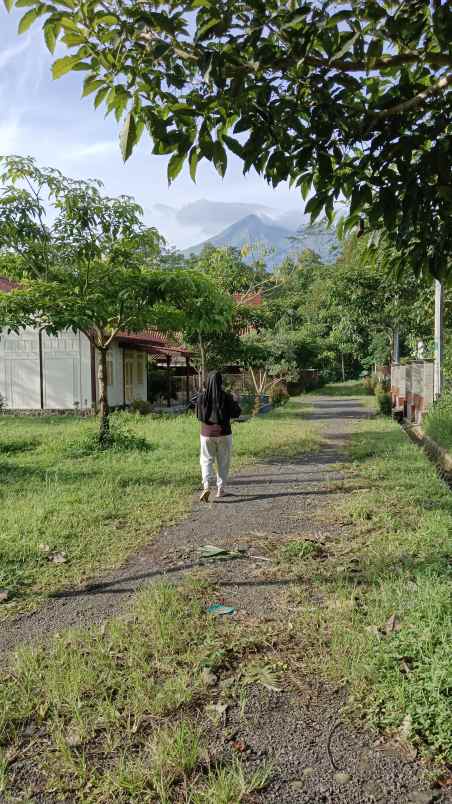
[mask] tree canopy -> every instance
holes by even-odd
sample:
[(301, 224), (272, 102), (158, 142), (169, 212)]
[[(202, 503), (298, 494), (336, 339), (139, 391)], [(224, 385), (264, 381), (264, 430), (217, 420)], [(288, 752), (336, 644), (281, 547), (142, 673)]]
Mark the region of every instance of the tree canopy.
[(77, 0), (56, 0), (51, 5), (38, 0), (5, 0), (7, 6), (29, 6), (18, 28), (23, 32), (39, 18), (51, 52), (59, 41), (69, 52), (54, 62), (53, 75), (57, 78), (72, 70), (85, 72), (83, 95), (94, 94), (94, 103), (122, 119), (121, 146), (125, 160), (146, 129), (152, 139), (155, 153), (169, 155), (168, 178), (173, 181), (187, 159), (194, 179), (200, 159), (208, 159), (224, 176), (230, 150), (242, 160), (245, 172), (253, 168), (274, 185), (289, 179), (309, 198), (306, 209), (315, 218), (323, 211), (331, 219), (336, 205), (344, 197), (350, 201), (350, 227), (364, 214), (373, 229), (387, 228), (399, 249), (416, 267), (427, 267), (435, 276), (446, 273), (452, 252), (450, 218), (452, 206), (450, 123), (452, 99), (452, 9), (448, 0), (310, 0), (159, 0), (144, 4), (138, 0), (94, 0), (88, 4)]
[[(33, 160), (6, 156), (0, 160), (5, 184), (0, 196), (0, 243), (4, 256), (3, 261), (20, 281), (17, 288), (8, 293), (0, 293), (0, 321), (3, 326), (17, 331), (23, 326), (36, 326), (54, 335), (68, 328), (84, 333), (99, 354), (99, 399), (101, 411), (101, 439), (105, 439), (108, 428), (108, 404), (106, 354), (113, 340), (120, 331), (135, 331), (152, 328), (173, 332), (196, 326), (204, 332), (220, 331), (226, 327), (232, 315), (232, 301), (204, 275), (186, 267), (177, 267), (162, 258), (163, 240), (156, 230), (144, 227), (141, 208), (129, 197), (111, 198), (102, 196), (100, 183), (74, 181), (53, 170), (39, 168)], [(54, 214), (49, 216), (49, 203)]]

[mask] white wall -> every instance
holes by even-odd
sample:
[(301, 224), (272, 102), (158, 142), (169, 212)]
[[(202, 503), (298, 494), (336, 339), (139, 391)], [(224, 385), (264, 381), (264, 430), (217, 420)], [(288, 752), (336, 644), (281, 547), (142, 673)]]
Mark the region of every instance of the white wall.
[[(91, 407), (91, 368), (90, 347), (88, 339), (80, 333), (75, 334), (71, 331), (64, 331), (58, 337), (42, 335), (43, 387), (44, 409), (86, 409)], [(18, 335), (4, 331), (0, 333), (0, 391), (6, 402), (6, 407), (14, 409), (40, 409), (41, 403), (39, 350), (39, 335), (37, 330), (26, 328)]]
[[(114, 342), (109, 349), (109, 361), (111, 358), (113, 377), (113, 381), (112, 385), (108, 385), (108, 399), (109, 405), (113, 407), (124, 405), (123, 374), (123, 350)], [(99, 400), (99, 389), (97, 380), (99, 363), (99, 351), (96, 350), (95, 355), (96, 377), (96, 399)]]

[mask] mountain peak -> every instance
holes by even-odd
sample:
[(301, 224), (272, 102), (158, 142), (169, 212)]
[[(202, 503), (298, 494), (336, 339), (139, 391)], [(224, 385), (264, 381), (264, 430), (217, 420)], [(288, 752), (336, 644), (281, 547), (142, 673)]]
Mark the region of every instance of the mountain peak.
[(259, 244), (265, 246), (270, 252), (266, 260), (268, 267), (273, 267), (279, 263), (292, 252), (307, 249), (315, 251), (325, 261), (331, 260), (331, 251), (336, 242), (336, 235), (323, 228), (321, 232), (310, 230), (310, 226), (302, 227), (302, 243), (299, 247), (290, 240), (294, 235), (293, 231), (275, 222), (269, 217), (263, 214), (249, 213), (236, 222), (231, 224), (218, 234), (202, 242), (184, 250), (185, 256), (199, 255), (206, 246), (221, 247), (234, 247), (240, 249), (245, 245)]

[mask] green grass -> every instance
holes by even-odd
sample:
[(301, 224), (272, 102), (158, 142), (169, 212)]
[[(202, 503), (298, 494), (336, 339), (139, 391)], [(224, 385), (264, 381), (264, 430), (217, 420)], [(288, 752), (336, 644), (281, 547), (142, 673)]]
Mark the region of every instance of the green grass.
[(445, 393), (429, 410), (423, 421), (423, 428), (426, 434), (429, 436), (441, 446), (447, 450), (452, 450), (452, 393)]
[(365, 385), (360, 381), (350, 380), (348, 381), (327, 384), (314, 392), (323, 395), (338, 397), (361, 396), (369, 396)]
[(156, 802), (167, 804), (176, 801), (198, 804), (237, 804), (253, 791), (266, 786), (270, 772), (264, 767), (251, 776), (236, 758), (215, 756), (209, 751), (213, 727), (206, 715), (206, 704), (219, 693), (208, 686), (202, 673), (206, 667), (220, 675), (224, 664), (227, 676), (246, 654), (249, 637), (241, 642), (235, 625), (222, 624), (206, 614), (201, 591), (194, 586), (181, 592), (163, 584), (139, 595), (129, 621), (114, 619), (105, 626), (64, 634), (45, 649), (22, 652), (9, 674), (0, 679), (0, 794), (19, 796), (21, 801), (37, 791), (48, 804), (64, 799), (85, 804)]
[[(315, 668), (347, 684), (351, 692), (351, 706), (380, 729), (395, 732), (401, 730), (423, 752), (439, 760), (452, 761), (452, 495), (421, 451), (412, 444), (396, 424), (383, 417), (364, 422), (352, 441), (353, 474), (344, 477), (343, 490), (348, 492), (331, 519), (350, 521), (352, 533), (345, 544), (342, 539), (328, 545), (329, 559), (319, 564), (303, 562), (305, 576), (317, 582), (327, 598), (325, 606), (317, 610), (305, 605), (299, 623), (306, 652)], [(401, 627), (387, 633), (384, 626), (395, 614)]]
[[(94, 420), (55, 417), (43, 418), (0, 417), (0, 508), (0, 587), (10, 590), (11, 602), (0, 605), (0, 618), (11, 612), (35, 606), (42, 595), (86, 580), (105, 568), (119, 565), (129, 553), (150, 541), (161, 527), (179, 521), (190, 509), (193, 492), (201, 485), (198, 458), (199, 426), (193, 416), (151, 418), (120, 414), (119, 422), (126, 419), (135, 438), (129, 449), (114, 449), (102, 453), (90, 452), (90, 440), (98, 424)], [(302, 419), (300, 403), (293, 401), (282, 410), (234, 426), (234, 469), (275, 454), (291, 455), (314, 448), (318, 442), (315, 427)], [(49, 552), (65, 553), (67, 562), (57, 565), (49, 561)]]

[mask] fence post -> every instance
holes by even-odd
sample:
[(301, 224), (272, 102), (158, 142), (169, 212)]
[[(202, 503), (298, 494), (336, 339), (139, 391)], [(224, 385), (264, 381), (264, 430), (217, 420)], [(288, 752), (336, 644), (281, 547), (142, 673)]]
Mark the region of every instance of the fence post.
[(443, 312), (444, 302), (443, 285), (439, 280), (435, 280), (435, 321), (434, 344), (434, 400), (438, 399), (442, 392), (443, 378)]

